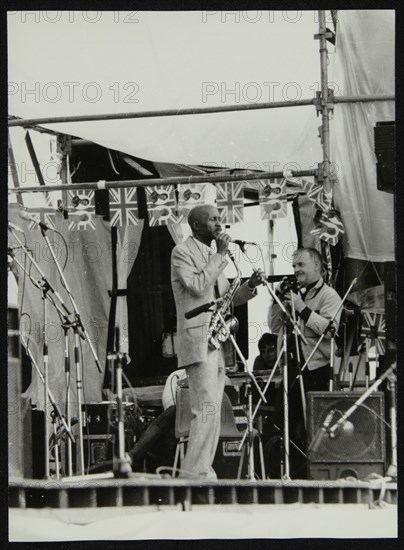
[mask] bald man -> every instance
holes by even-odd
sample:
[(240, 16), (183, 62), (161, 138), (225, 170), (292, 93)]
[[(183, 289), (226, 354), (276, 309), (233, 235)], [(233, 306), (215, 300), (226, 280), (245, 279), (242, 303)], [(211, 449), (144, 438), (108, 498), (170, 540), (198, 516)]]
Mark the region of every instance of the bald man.
[[(193, 234), (185, 242), (176, 246), (173, 250), (171, 260), (171, 279), (177, 313), (178, 367), (187, 368), (192, 416), (189, 441), (186, 455), (181, 468), (181, 477), (196, 478), (212, 480), (218, 479), (212, 467), (220, 432), (220, 415), (225, 376), (225, 361), (223, 348), (211, 349), (207, 340), (207, 332), (213, 312), (208, 311), (187, 320), (183, 315), (189, 310), (223, 296), (230, 285), (223, 273), (228, 263), (228, 249), (231, 237), (222, 231), (219, 212), (213, 205), (203, 205), (192, 208), (187, 219)], [(256, 288), (261, 282), (262, 273), (254, 273), (249, 280), (240, 287), (234, 298), (234, 305), (239, 305), (254, 297), (257, 293)], [(216, 253), (211, 249), (212, 241), (216, 241)]]

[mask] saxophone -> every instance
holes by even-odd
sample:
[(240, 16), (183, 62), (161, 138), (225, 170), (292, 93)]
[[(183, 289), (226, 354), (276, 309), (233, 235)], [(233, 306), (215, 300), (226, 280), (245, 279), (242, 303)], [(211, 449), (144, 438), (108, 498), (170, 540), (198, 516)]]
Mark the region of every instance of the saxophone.
[(226, 291), (219, 306), (213, 314), (207, 332), (207, 338), (208, 344), (211, 349), (220, 349), (220, 342), (225, 342), (231, 334), (236, 332), (238, 328), (238, 321), (234, 316), (226, 320), (225, 319), (229, 312), (234, 298), (241, 284), (241, 273), (232, 255), (229, 251), (228, 253), (236, 269), (237, 273), (235, 278)]

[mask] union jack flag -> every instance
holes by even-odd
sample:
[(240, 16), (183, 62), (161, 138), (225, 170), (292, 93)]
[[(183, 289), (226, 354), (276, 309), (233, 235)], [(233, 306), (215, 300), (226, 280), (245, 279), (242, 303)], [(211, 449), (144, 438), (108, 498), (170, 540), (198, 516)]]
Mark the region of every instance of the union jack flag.
[(149, 220), (150, 226), (156, 226), (174, 224), (180, 223), (182, 217), (177, 215), (177, 208), (175, 194), (175, 190), (173, 185), (163, 185), (159, 186), (156, 186), (152, 188), (146, 188), (146, 195)]
[(96, 230), (95, 215), (95, 194), (94, 190), (81, 190), (73, 191), (69, 190), (67, 193), (67, 207), (69, 218), (68, 230), (85, 230), (89, 229)]
[(46, 192), (44, 195), (45, 201), (45, 206), (35, 206), (28, 208), (23, 209), (31, 214), (35, 219), (38, 223), (29, 222), (28, 229), (40, 229), (38, 222), (41, 222), (54, 229), (56, 228), (55, 222), (56, 210), (49, 193)]
[(386, 330), (385, 319), (385, 315), (381, 313), (369, 311), (362, 311), (362, 322), (361, 335), (362, 339), (368, 338), (375, 341), (376, 350), (379, 355), (385, 355)]
[(321, 212), (318, 217), (316, 221), (316, 227), (309, 232), (314, 235), (318, 235), (320, 239), (324, 241), (333, 246), (335, 246), (338, 242), (341, 237), (345, 232), (344, 227), (339, 217), (338, 213), (334, 210), (331, 210), (327, 212)]
[(139, 223), (137, 204), (137, 192), (136, 188), (109, 189), (109, 196), (110, 222), (111, 226), (117, 226), (138, 225)]
[(206, 198), (207, 184), (183, 184), (178, 186), (178, 190), (179, 194), (178, 199), (178, 214), (182, 216), (181, 221), (186, 222), (190, 211), (194, 207), (206, 203)]
[(331, 204), (332, 196), (332, 192), (326, 192), (323, 186), (318, 183), (307, 180), (303, 178), (293, 178), (293, 183), (296, 184), (297, 183), (307, 195), (308, 199), (315, 204), (316, 207), (322, 210), (326, 210), (330, 208)]
[(266, 219), (271, 220), (286, 217), (287, 215), (287, 206), (286, 183), (286, 179), (276, 179), (274, 178), (264, 181), (259, 180), (259, 199), (261, 215), (261, 219)]
[(240, 182), (217, 183), (215, 187), (217, 192), (216, 203), (221, 219), (222, 224), (223, 223), (235, 224), (233, 223), (243, 222), (244, 196), (244, 186), (245, 182), (239, 181)]

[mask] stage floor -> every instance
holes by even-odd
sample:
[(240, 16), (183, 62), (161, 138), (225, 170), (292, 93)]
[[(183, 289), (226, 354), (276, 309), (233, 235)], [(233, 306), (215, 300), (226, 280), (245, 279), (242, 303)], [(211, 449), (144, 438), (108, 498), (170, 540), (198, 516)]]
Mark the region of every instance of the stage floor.
[(279, 505), (196, 505), (185, 517), (181, 506), (161, 506), (123, 507), (52, 509), (10, 509), (9, 520), (9, 541), (24, 541), (127, 540), (174, 539), (236, 539), (345, 538), (397, 538), (397, 506), (388, 504), (371, 508), (364, 504), (304, 504), (296, 503)]
[(299, 480), (223, 480), (204, 482), (167, 477), (149, 474), (133, 473), (127, 478), (114, 478), (112, 473), (47, 480), (11, 479), (9, 483), (9, 503), (11, 508), (86, 508), (140, 506), (179, 506), (185, 511), (192, 510), (194, 506), (213, 505), (270, 505), (299, 503), (304, 504), (364, 504), (372, 507), (376, 503), (397, 504), (397, 484), (391, 482), (390, 478), (377, 477), (368, 481), (344, 479), (333, 481)]

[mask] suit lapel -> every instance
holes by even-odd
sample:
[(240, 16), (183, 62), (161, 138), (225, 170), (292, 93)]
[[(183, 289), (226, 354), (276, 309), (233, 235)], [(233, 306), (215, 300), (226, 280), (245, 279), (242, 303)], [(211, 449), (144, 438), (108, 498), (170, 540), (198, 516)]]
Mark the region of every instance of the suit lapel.
[(202, 243), (198, 244), (193, 237), (190, 236), (185, 242), (186, 245), (190, 251), (194, 262), (197, 267), (201, 269), (205, 266), (208, 260), (208, 254), (204, 259), (204, 254), (202, 246)]

